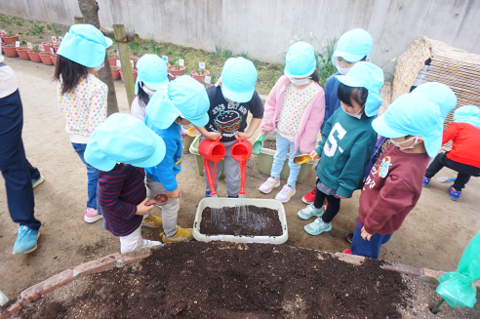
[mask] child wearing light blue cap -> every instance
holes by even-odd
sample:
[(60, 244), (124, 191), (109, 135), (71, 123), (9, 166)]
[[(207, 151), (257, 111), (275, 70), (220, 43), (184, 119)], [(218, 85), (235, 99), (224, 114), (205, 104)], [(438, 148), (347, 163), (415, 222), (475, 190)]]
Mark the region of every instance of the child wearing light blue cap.
[(106, 49), (112, 44), (112, 40), (106, 37), (95, 27), (89, 24), (77, 24), (71, 26), (64, 38), (59, 48), (54, 77), (57, 81), (57, 94), (59, 107), (66, 119), (65, 128), (75, 151), (87, 168), (88, 184), (88, 194), (87, 207), (84, 218), (85, 222), (92, 223), (102, 218), (97, 212), (97, 195), (98, 171), (84, 160), (84, 154), (89, 137), (105, 120), (107, 116), (107, 100), (108, 86), (95, 77), (92, 72), (101, 68), (106, 57)]
[[(325, 96), (325, 116), (321, 128), (322, 132), (326, 124), (329, 119), (340, 106), (340, 101), (337, 95), (338, 87), (340, 83), (336, 77), (339, 75), (346, 75), (357, 62), (364, 61), (370, 61), (371, 50), (373, 44), (373, 40), (370, 34), (367, 31), (357, 28), (346, 32), (341, 36), (337, 42), (337, 46), (332, 56), (332, 62), (336, 67), (339, 72), (330, 76), (326, 83), (324, 88)], [(314, 201), (316, 190), (316, 186), (312, 191), (306, 194), (302, 199), (306, 204), (310, 204)]]
[(441, 170), (445, 166), (459, 173), (457, 177), (449, 189), (450, 193), (450, 198), (455, 201), (459, 200), (463, 189), (470, 179), (471, 176), (480, 176), (480, 151), (478, 146), (480, 139), (480, 108), (473, 105), (466, 105), (455, 110), (453, 118), (454, 121), (448, 125), (447, 129), (443, 133), (442, 145), (450, 141), (454, 142), (450, 151), (438, 154), (428, 168), (423, 179), (423, 186), (428, 186), (432, 177)]
[(105, 228), (120, 239), (122, 254), (140, 248), (161, 245), (159, 241), (142, 240), (141, 232), (142, 215), (147, 214), (154, 206), (147, 206), (147, 202), (143, 171), (136, 168), (141, 168), (153, 166), (161, 162), (165, 155), (165, 142), (151, 130), (147, 128), (143, 122), (127, 114), (114, 113), (93, 133), (89, 140), (85, 153), (85, 159), (88, 164), (99, 170), (99, 185), (98, 200), (105, 223)]
[[(244, 140), (249, 139), (253, 134), (260, 124), (264, 111), (262, 102), (258, 94), (255, 89), (257, 78), (257, 72), (252, 62), (241, 57), (227, 59), (223, 67), (220, 80), (214, 85), (208, 87), (207, 92), (209, 100), (208, 121), (204, 128), (198, 128), (203, 137), (215, 140), (219, 137), (226, 149), (224, 160), (224, 169), (225, 179), (227, 186), (227, 195), (230, 197), (238, 197), (238, 193), (240, 189), (240, 163), (236, 161), (231, 157), (230, 150), (231, 146), (237, 141), (238, 135)], [(206, 173), (204, 172), (206, 192), (206, 197), (210, 197), (210, 188)], [(221, 171), (219, 168), (215, 177), (215, 188), (216, 190)], [(247, 130), (247, 119), (249, 111), (253, 116)], [(212, 167), (213, 172), (213, 163), (211, 163)]]
[(175, 176), (180, 172), (183, 152), (183, 145), (180, 132), (181, 125), (192, 124), (201, 129), (210, 121), (208, 116), (209, 100), (204, 86), (189, 76), (180, 76), (154, 95), (147, 105), (147, 114), (145, 120), (145, 124), (164, 140), (166, 145), (166, 155), (162, 162), (157, 165), (145, 169), (146, 175), (147, 196), (152, 199), (158, 194), (165, 194), (170, 198), (167, 204), (162, 207), (162, 221), (164, 231), (161, 235), (163, 242), (167, 243), (171, 242), (188, 241), (192, 239), (192, 228), (183, 228), (177, 225), (178, 212), (180, 208), (180, 201), (181, 193)]
[(359, 219), (352, 241), (351, 254), (374, 258), (378, 258), (381, 246), (389, 241), (393, 233), (399, 229), (407, 215), (415, 206), (421, 194), (422, 188), (422, 179), (430, 158), (435, 156), (441, 148), (443, 121), (441, 108), (429, 95), (413, 92), (400, 97), (390, 105), (386, 112), (373, 121), (372, 125), (377, 133), (391, 139), (392, 144), (386, 149), (373, 167), (365, 182), (360, 198)]
[(155, 54), (146, 54), (138, 60), (136, 66), (138, 74), (135, 85), (135, 93), (136, 97), (132, 103), (131, 108), (131, 115), (143, 121), (146, 115), (146, 107), (149, 101), (155, 93), (157, 91), (169, 83), (168, 72), (168, 68), (166, 62), (161, 58)]
[(293, 162), (294, 157), (302, 153), (308, 154), (315, 148), (316, 136), (323, 121), (325, 106), (324, 92), (318, 83), (318, 77), (316, 71), (316, 59), (313, 47), (308, 43), (300, 41), (290, 47), (286, 56), (284, 75), (279, 79), (269, 94), (264, 107), (264, 115), (261, 125), (261, 136), (267, 133), (272, 134), (276, 131), (276, 148), (270, 177), (258, 189), (264, 193), (270, 193), (273, 188), (280, 186), (280, 173), (283, 168), (284, 162), (290, 148), (290, 155), (288, 163), (290, 172), (287, 182), (275, 198), (285, 204), (296, 192), (296, 182), (301, 166)]
[[(359, 188), (365, 176), (365, 168), (372, 153), (376, 140), (376, 134), (372, 127), (372, 123), (382, 103), (380, 96), (380, 90), (384, 81), (384, 75), (382, 70), (373, 64), (365, 62), (361, 62), (354, 65), (351, 71), (346, 75), (336, 75), (340, 82), (337, 94), (341, 102), (341, 108), (328, 120), (322, 133), (322, 139), (315, 150), (310, 153), (313, 158), (320, 158), (317, 168), (318, 179), (314, 202), (296, 214), (304, 221), (316, 216), (315, 221), (305, 226), (304, 230), (311, 235), (315, 235), (332, 230), (332, 221), (340, 209), (340, 199), (350, 198), (354, 190)], [(326, 210), (322, 209), (323, 204), (326, 199), (328, 204)]]

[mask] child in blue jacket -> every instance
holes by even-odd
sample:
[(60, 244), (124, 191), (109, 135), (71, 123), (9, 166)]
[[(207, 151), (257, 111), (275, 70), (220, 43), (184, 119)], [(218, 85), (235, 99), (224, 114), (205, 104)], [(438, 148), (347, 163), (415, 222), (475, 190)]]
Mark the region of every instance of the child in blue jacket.
[(162, 162), (156, 166), (145, 169), (146, 175), (147, 197), (152, 200), (157, 194), (166, 194), (170, 199), (162, 208), (162, 219), (164, 231), (161, 235), (164, 243), (173, 242), (192, 240), (192, 228), (183, 228), (177, 225), (177, 217), (180, 206), (179, 201), (181, 194), (176, 178), (181, 169), (183, 145), (180, 130), (182, 125), (192, 124), (198, 127), (203, 127), (209, 122), (208, 111), (210, 103), (205, 87), (189, 76), (181, 76), (167, 85), (164, 90), (157, 92), (148, 103), (145, 124), (164, 140), (166, 145), (166, 155)]

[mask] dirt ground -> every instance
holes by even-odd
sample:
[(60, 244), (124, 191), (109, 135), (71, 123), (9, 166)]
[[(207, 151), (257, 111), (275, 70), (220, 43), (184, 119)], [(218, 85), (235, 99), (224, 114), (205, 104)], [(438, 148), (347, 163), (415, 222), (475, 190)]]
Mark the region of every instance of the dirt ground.
[[(18, 79), (23, 103), (25, 120), (23, 132), (24, 144), (29, 161), (40, 170), (45, 179), (44, 183), (35, 190), (36, 217), (43, 222), (38, 250), (23, 256), (12, 255), (12, 248), (15, 241), (18, 227), (11, 219), (8, 211), (4, 183), (0, 184), (0, 288), (8, 297), (13, 298), (26, 288), (66, 269), (95, 258), (119, 251), (119, 240), (102, 228), (102, 223), (86, 224), (83, 219), (87, 192), (86, 169), (73, 149), (64, 130), (65, 121), (57, 105), (55, 85), (52, 81), (53, 67), (13, 58), (6, 58), (5, 63), (12, 66)], [(447, 271), (454, 270), (467, 243), (480, 230), (479, 205), (480, 201), (480, 179), (472, 178), (458, 203), (448, 199), (448, 185), (433, 180), (429, 188), (425, 189), (417, 206), (410, 214), (402, 227), (382, 249), (380, 258), (417, 267), (425, 267)], [(307, 223), (296, 216), (296, 212), (305, 206), (300, 198), (314, 186), (314, 172), (308, 180), (297, 186), (297, 193), (285, 207), (289, 232), (288, 245), (318, 249), (335, 253), (349, 247), (344, 235), (355, 229), (359, 192), (355, 193), (352, 199), (343, 200), (340, 212), (333, 222), (333, 229), (328, 233), (313, 237), (303, 231), (303, 226)], [(197, 174), (193, 154), (186, 154), (178, 179), (183, 195), (178, 223), (183, 227), (192, 227), (197, 203), (204, 195), (203, 177)], [(256, 189), (268, 176), (259, 174), (254, 156), (248, 163), (246, 190), (248, 197), (274, 198), (277, 190), (266, 196)], [(121, 112), (128, 112), (126, 94), (121, 81), (115, 83)], [(159, 240), (160, 229), (142, 229), (144, 238)], [(438, 176), (454, 177), (453, 171), (445, 169)], [(222, 180), (219, 189), (219, 196), (226, 196), (225, 184)], [(155, 209), (154, 214), (160, 214), (160, 210)]]

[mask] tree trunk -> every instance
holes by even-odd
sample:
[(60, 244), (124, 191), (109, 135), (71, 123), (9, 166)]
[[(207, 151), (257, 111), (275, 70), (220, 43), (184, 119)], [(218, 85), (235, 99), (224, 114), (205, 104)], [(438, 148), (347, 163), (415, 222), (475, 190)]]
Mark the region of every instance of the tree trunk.
[[(108, 86), (107, 116), (113, 113), (118, 112), (118, 107), (114, 84), (112, 75), (111, 70), (108, 59), (107, 55), (106, 53), (104, 63), (104, 67), (97, 71), (98, 78)], [(91, 24), (100, 29), (100, 24), (98, 16), (98, 12), (99, 8), (98, 3), (94, 0), (78, 0), (79, 6), (82, 13), (84, 19), (84, 23)]]

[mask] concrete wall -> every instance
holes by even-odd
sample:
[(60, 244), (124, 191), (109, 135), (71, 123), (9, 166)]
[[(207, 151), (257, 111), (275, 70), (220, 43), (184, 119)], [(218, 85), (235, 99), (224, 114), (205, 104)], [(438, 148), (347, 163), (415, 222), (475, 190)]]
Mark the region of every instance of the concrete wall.
[[(480, 1), (476, 0), (236, 0), (97, 0), (100, 6), (99, 14), (102, 25), (110, 26), (114, 23), (123, 23), (128, 30), (134, 30), (143, 38), (153, 37), (158, 40), (211, 51), (215, 51), (215, 44), (230, 49), (235, 53), (246, 52), (251, 56), (263, 61), (279, 62), (283, 60), (282, 52), (286, 52), (291, 40), (302, 35), (318, 49), (328, 39), (339, 36), (347, 30), (358, 27), (368, 30), (374, 38), (374, 45), (372, 59), (379, 66), (404, 52), (419, 34), (424, 34), (471, 52), (480, 53)], [(80, 14), (77, 0), (0, 0), (0, 12), (17, 16), (44, 21), (71, 24), (74, 16)], [(310, 38), (310, 31), (318, 38), (319, 42)]]

